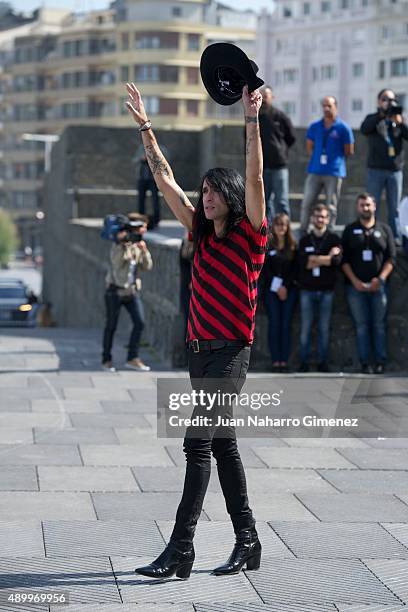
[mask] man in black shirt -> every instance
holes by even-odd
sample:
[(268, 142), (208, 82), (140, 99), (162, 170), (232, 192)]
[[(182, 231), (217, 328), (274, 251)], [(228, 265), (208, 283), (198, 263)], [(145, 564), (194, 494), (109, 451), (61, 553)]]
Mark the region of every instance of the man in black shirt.
[[(293, 127), (290, 118), (271, 104), (274, 98), (271, 87), (265, 86), (262, 90), (263, 101), (259, 114), (259, 121), (264, 163), (263, 178), (264, 184), (267, 220), (269, 225), (275, 215), (283, 212), (290, 217), (289, 194), (288, 150), (294, 144), (296, 139)], [(273, 194), (273, 205), (271, 200)]]
[(367, 166), (368, 164), (367, 191), (374, 196), (375, 202), (380, 203), (382, 191), (386, 190), (388, 213), (388, 222), (395, 238), (400, 238), (400, 232), (396, 220), (398, 213), (398, 205), (402, 196), (404, 156), (403, 139), (408, 140), (408, 125), (400, 113), (394, 92), (389, 89), (382, 89), (378, 95), (378, 105), (377, 112), (366, 116), (361, 126), (361, 132), (368, 137), (369, 152)]
[(298, 262), (299, 260), (298, 281), (300, 288), (301, 323), (300, 346), (300, 355), (301, 363), (299, 371), (304, 372), (309, 371), (309, 357), (311, 346), (311, 333), (316, 311), (318, 315), (318, 372), (329, 372), (328, 359), (329, 335), (334, 289), (337, 273), (337, 269), (341, 260), (341, 243), (339, 237), (328, 229), (330, 214), (328, 207), (322, 204), (317, 204), (313, 210), (312, 217), (312, 230), (300, 240)]
[(343, 255), (343, 261), (342, 268), (346, 276), (346, 286), (347, 298), (356, 329), (358, 354), (360, 359), (363, 373), (371, 373), (371, 368), (369, 364), (370, 338), (374, 345), (375, 365), (374, 372), (380, 374), (384, 372), (386, 357), (386, 342), (385, 321), (387, 306), (387, 299), (386, 282), (395, 264), (396, 251), (394, 238), (390, 227), (376, 220), (375, 216), (376, 206), (374, 198), (366, 192), (357, 196), (357, 204), (358, 220), (346, 226), (342, 237)]

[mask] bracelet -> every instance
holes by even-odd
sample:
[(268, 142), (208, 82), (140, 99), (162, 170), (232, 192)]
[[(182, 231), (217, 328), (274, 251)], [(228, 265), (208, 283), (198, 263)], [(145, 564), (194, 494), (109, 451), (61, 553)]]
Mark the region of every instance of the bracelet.
[(139, 131), (146, 131), (152, 128), (152, 122), (150, 120), (146, 120), (146, 122), (142, 124), (139, 128)]

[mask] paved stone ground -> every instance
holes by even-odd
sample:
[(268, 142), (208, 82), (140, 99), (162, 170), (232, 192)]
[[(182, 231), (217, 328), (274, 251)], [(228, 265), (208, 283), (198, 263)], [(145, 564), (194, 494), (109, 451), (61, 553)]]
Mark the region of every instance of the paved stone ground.
[[(196, 537), (196, 561), (189, 581), (171, 579), (158, 582), (135, 575), (134, 567), (150, 561), (160, 553), (169, 537), (183, 482), (184, 462), (180, 440), (157, 439), (155, 427), (155, 378), (164, 371), (151, 354), (144, 357), (155, 369), (146, 375), (122, 369), (111, 375), (99, 370), (100, 332), (77, 330), (1, 330), (0, 347), (0, 611), (30, 610), (100, 612), (298, 612), (396, 612), (408, 609), (408, 439), (241, 439), (240, 445), (246, 469), (250, 496), (263, 546), (261, 570), (224, 578), (209, 575), (212, 568), (227, 558), (234, 539), (214, 469)], [(70, 606), (31, 606), (6, 603), (3, 592), (69, 592)], [(400, 415), (407, 407), (407, 394), (400, 385), (398, 394), (390, 390), (389, 409)], [(126, 357), (122, 339), (117, 339), (116, 364)]]

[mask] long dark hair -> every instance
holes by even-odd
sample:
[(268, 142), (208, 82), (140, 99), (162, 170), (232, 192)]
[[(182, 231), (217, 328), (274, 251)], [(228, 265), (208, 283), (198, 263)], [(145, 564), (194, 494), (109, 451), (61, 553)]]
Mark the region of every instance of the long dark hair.
[(203, 187), (205, 179), (215, 189), (222, 194), (229, 209), (224, 229), (224, 238), (235, 224), (241, 221), (245, 214), (245, 183), (240, 173), (234, 169), (222, 168), (214, 168), (207, 171), (202, 178), (199, 190), (199, 196), (194, 216), (193, 231), (193, 237), (194, 247), (196, 248), (203, 237), (213, 232), (214, 228), (214, 223), (205, 217), (203, 202)]
[(287, 230), (284, 237), (284, 250), (291, 260), (293, 258), (296, 248), (296, 241), (294, 238), (290, 225), (290, 220), (287, 214), (283, 213), (277, 213), (274, 217), (269, 227), (268, 234), (268, 248), (278, 248), (279, 244), (279, 240), (275, 230), (275, 225), (279, 222), (283, 222), (287, 223)]

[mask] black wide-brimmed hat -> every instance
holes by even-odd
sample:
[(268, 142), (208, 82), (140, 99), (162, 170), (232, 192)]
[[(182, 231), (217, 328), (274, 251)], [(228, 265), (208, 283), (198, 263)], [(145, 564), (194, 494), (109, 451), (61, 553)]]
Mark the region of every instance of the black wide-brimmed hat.
[(264, 81), (256, 76), (259, 69), (255, 62), (249, 59), (245, 53), (238, 47), (231, 43), (215, 43), (208, 46), (203, 52), (200, 63), (200, 70), (202, 79), (205, 87), (213, 100), (222, 105), (231, 105), (238, 101), (242, 96), (243, 87), (247, 84), (249, 93), (263, 85)]

